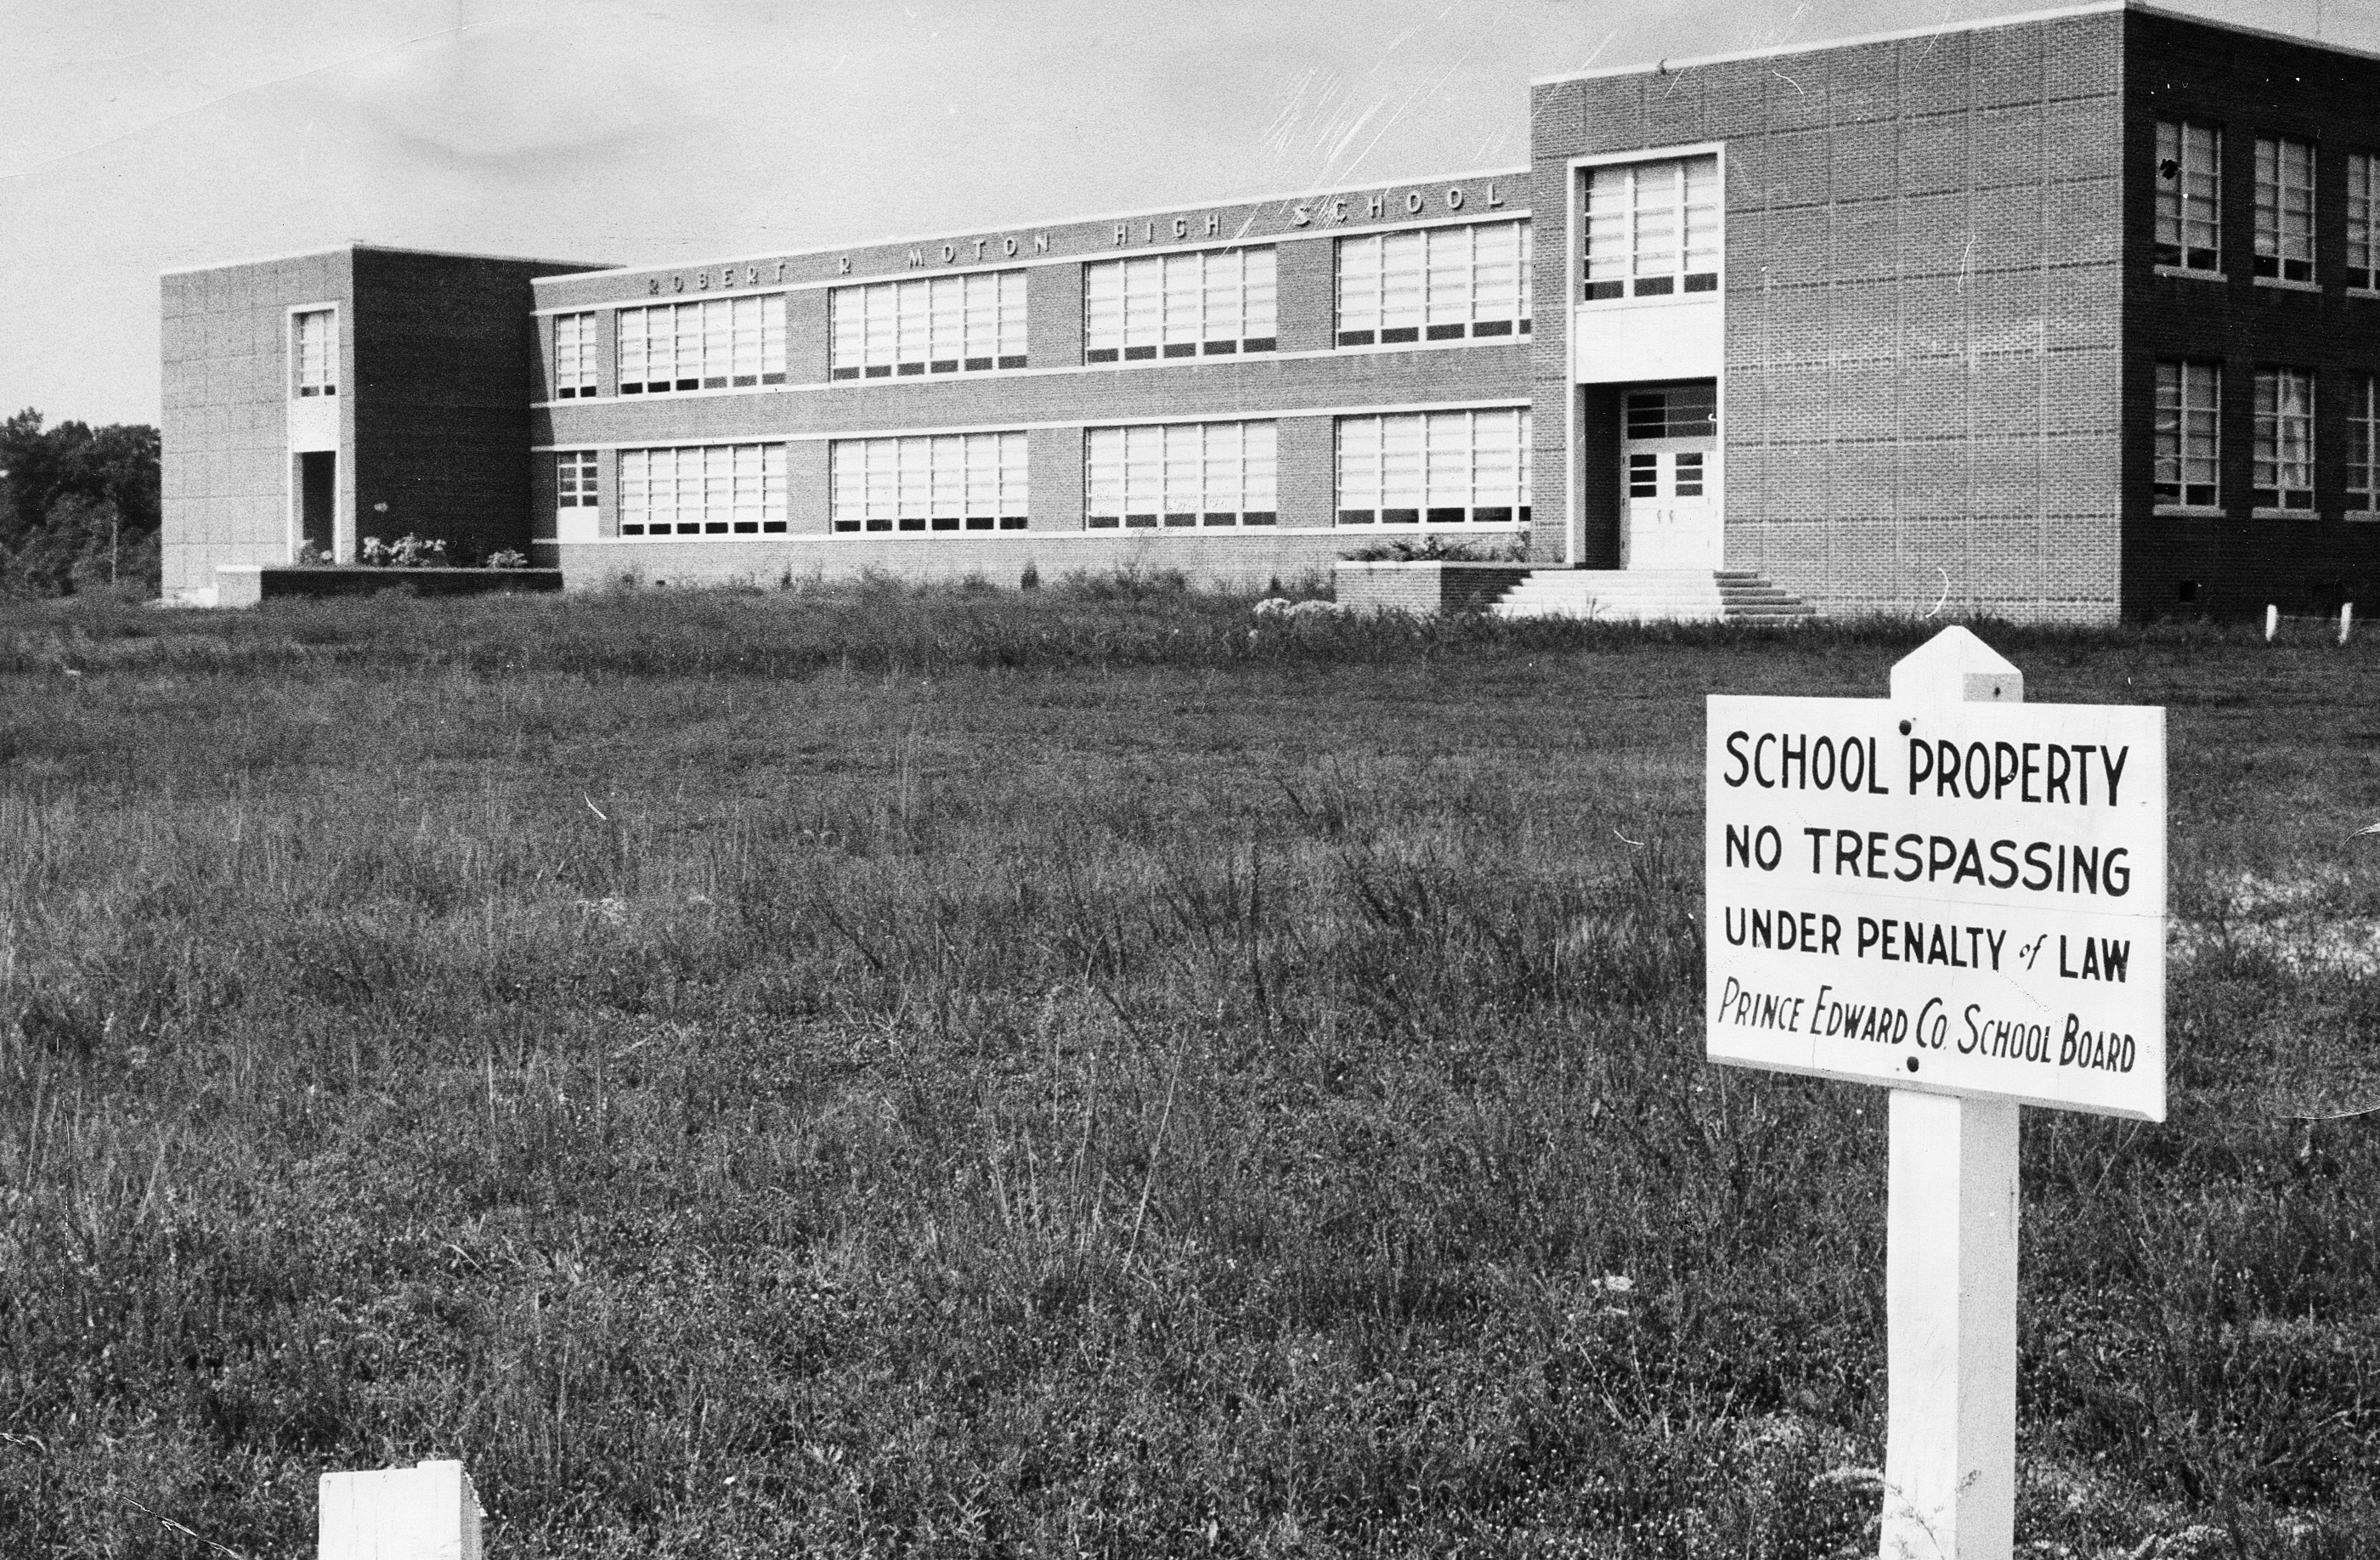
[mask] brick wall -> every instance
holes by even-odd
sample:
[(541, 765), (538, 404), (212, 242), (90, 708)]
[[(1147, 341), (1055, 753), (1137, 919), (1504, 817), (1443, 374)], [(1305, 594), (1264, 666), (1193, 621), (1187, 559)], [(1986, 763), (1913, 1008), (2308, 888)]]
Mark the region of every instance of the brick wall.
[(532, 310), (529, 279), (556, 264), (360, 248), (353, 250), (354, 291), (350, 331), (358, 373), (351, 393), (353, 470), (357, 538), (416, 535), (446, 540), (458, 558), (474, 559), (499, 549), (524, 547), (532, 535), (528, 403), (540, 367), (540, 327)]
[[(351, 279), (347, 252), (336, 252), (167, 274), (161, 283), (162, 399), (161, 417), (164, 595), (170, 601), (212, 589), (218, 563), (285, 563), (292, 545), (291, 478), (286, 417), (289, 393), (288, 309), (299, 304), (334, 303), (342, 315), (339, 416), (352, 433), (354, 369)], [(343, 459), (339, 474), (342, 507), (352, 505), (352, 471)]]
[[(2110, 12), (1546, 85), (1534, 94), (1539, 533), (1559, 525), (1560, 495), (1584, 480), (1549, 444), (1574, 413), (1553, 280), (1573, 270), (1564, 226), (1571, 156), (1709, 141), (1726, 144), (1726, 310), (1722, 428), (1728, 564), (1756, 569), (1831, 612), (1948, 609), (2033, 618), (2102, 620), (2118, 610), (2119, 287), (2121, 15)], [(1585, 523), (1583, 562), (1603, 562), (1615, 515)]]
[[(2122, 470), (2124, 604), (2130, 613), (2258, 612), (2268, 601), (2290, 611), (2333, 611), (2342, 600), (2380, 603), (2380, 523), (2344, 521), (2349, 396), (2360, 376), (2380, 372), (2380, 298), (2346, 292), (2346, 158), (2350, 151), (2380, 151), (2380, 62), (2155, 15), (2127, 16), (2130, 94), (2123, 129), (2125, 187), (2127, 368), (2121, 389), (2126, 449)], [(2222, 281), (2157, 274), (2153, 262), (2155, 127), (2159, 118), (2186, 119), (2223, 129)], [(2153, 504), (2155, 364), (2162, 358), (2219, 362), (2223, 370), (2219, 518), (2156, 514)], [(2260, 133), (2315, 143), (2315, 290), (2258, 286), (2253, 275), (2253, 150)], [(2254, 371), (2277, 365), (2315, 373), (2314, 511), (2285, 517), (2255, 514), (2251, 504)]]

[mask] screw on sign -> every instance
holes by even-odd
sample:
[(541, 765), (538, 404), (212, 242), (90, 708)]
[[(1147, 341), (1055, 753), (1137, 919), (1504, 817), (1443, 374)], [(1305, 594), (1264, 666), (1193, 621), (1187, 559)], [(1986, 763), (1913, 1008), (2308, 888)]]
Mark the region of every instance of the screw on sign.
[(1884, 700), (1711, 696), (1706, 762), (1707, 1055), (1712, 1061), (1888, 1085), (1888, 1426), (1883, 1560), (2006, 1560), (2013, 1542), (2019, 1104), (2161, 1120), (2165, 1113), (2166, 752), (2161, 707), (2024, 705), (2022, 672), (1964, 629), (1949, 627), (1894, 667)]

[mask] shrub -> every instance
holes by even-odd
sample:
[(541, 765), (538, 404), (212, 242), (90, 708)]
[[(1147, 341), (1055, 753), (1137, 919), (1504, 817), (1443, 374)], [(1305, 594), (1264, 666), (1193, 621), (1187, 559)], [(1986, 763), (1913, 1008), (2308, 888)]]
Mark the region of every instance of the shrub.
[(1448, 540), (1432, 535), (1417, 541), (1402, 538), (1370, 545), (1343, 555), (1350, 562), (1519, 562), (1526, 560), (1526, 539), (1520, 537), (1492, 543), (1464, 539)]

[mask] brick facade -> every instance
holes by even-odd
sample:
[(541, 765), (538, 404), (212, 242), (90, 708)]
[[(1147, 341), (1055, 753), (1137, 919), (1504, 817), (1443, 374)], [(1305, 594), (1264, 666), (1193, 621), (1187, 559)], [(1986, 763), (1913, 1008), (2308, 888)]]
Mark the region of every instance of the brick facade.
[(1836, 613), (1945, 608), (2032, 619), (2102, 619), (2116, 611), (2121, 283), (2118, 169), (2122, 14), (2113, 11), (1580, 79), (1541, 84), (1533, 105), (1540, 345), (1536, 387), (1540, 538), (1560, 523), (1557, 494), (1570, 502), (1580, 562), (1617, 563), (1617, 398), (1611, 386), (1572, 390), (1548, 277), (1579, 273), (1566, 224), (1572, 157), (1716, 143), (1723, 149), (1725, 347), (1720, 378), (1726, 558)]
[[(324, 301), (341, 308), (340, 536), (438, 534), (470, 550), (526, 543), (578, 586), (628, 576), (675, 584), (871, 570), (990, 577), (1130, 565), (1256, 584), (1315, 570), (1389, 528), (1338, 528), (1338, 418), (1377, 411), (1533, 406), (1531, 563), (1613, 569), (1628, 556), (1621, 407), (1637, 351), (1585, 294), (1575, 215), (1582, 162), (1717, 156), (1724, 249), (1717, 292), (1627, 300), (1647, 340), (1668, 326), (1719, 391), (1718, 479), (1726, 558), (1835, 613), (1943, 611), (2071, 622), (2180, 611), (2313, 610), (2380, 596), (2380, 521), (2345, 519), (2349, 393), (2380, 368), (2380, 291), (2345, 288), (2345, 159), (2380, 144), (2380, 63), (2345, 52), (2109, 1), (2063, 11), (1549, 80), (1532, 88), (1530, 168), (686, 266), (589, 269), (364, 248), (168, 276), (164, 283), (167, 594), (200, 594), (217, 564), (280, 562), (293, 543), (287, 308)], [(1340, 346), (1339, 236), (1525, 217), (1534, 224), (1532, 334)], [(1249, 418), (1277, 422), (1277, 526), (1228, 531), (1091, 533), (1085, 529), (1086, 437), (1102, 425)], [(1099, 364), (1085, 361), (1085, 267), (1122, 258), (1264, 245), (1275, 255), (1274, 350)], [(834, 534), (833, 441), (863, 435), (1024, 429), (1030, 522), (1025, 533)], [(1026, 274), (1026, 368), (834, 381), (834, 288), (1008, 268)], [(619, 534), (620, 450), (712, 442), (780, 446), (787, 483), (783, 535), (632, 538)], [(784, 383), (620, 396), (617, 324), (623, 308), (766, 293), (784, 299)], [(2224, 129), (2223, 277), (2161, 275), (2153, 262), (2155, 123), (2166, 115)], [(2153, 501), (2156, 362), (2180, 357), (2223, 366), (2220, 511), (2160, 514)], [(2316, 144), (2316, 281), (2275, 287), (2252, 275), (2253, 142), (2266, 133)], [(2315, 505), (2283, 518), (2250, 507), (2254, 374), (2279, 365), (2315, 376)], [(598, 393), (555, 400), (549, 383), (553, 317), (594, 313)], [(555, 455), (593, 451), (601, 502), (556, 515)]]

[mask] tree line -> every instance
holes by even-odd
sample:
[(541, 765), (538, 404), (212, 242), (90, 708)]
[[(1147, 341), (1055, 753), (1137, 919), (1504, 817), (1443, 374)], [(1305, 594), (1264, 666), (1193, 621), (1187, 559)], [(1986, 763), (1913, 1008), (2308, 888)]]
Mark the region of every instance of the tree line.
[(29, 407), (0, 424), (0, 594), (48, 596), (114, 591), (153, 598), (160, 588), (160, 437), (156, 428), (134, 423), (93, 427), (71, 419), (45, 429), (43, 414)]

